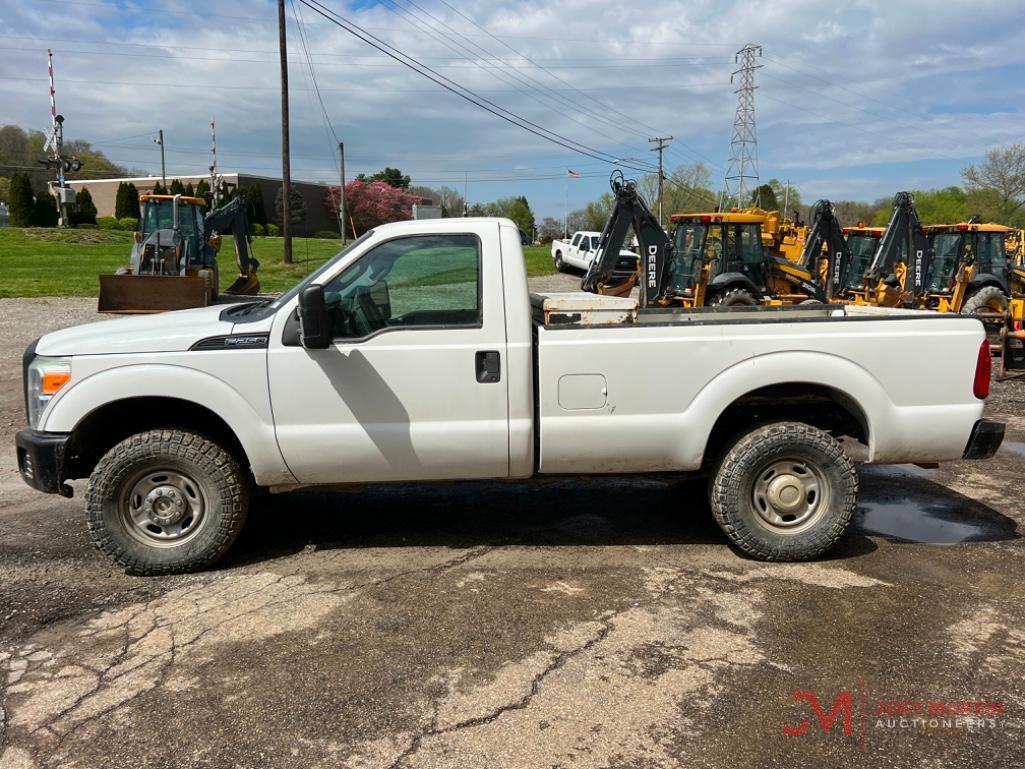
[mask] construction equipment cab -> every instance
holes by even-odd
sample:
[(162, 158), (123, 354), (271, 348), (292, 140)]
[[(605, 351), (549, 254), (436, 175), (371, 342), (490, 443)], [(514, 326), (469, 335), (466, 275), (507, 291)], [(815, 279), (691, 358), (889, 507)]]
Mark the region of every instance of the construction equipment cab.
[(979, 223), (976, 216), (967, 222), (926, 226), (925, 230), (932, 247), (932, 262), (927, 281), (925, 295), (920, 303), (924, 307), (942, 309), (940, 305), (947, 304), (948, 311), (987, 316), (1006, 312), (1011, 293), (1009, 264), (1006, 241), (1013, 232), (1011, 228), (992, 223)]
[(864, 277), (870, 266), (886, 228), (865, 226), (864, 222), (859, 222), (857, 226), (844, 227), (842, 231), (844, 236), (849, 256), (848, 265), (842, 277), (837, 277), (838, 282), (835, 293), (838, 298), (845, 299), (863, 288)]
[(671, 271), (672, 279), (667, 288), (672, 299), (686, 306), (718, 305), (723, 306), (751, 306), (759, 304), (798, 304), (809, 300), (825, 301), (825, 294), (812, 271), (799, 262), (766, 250), (763, 227), (769, 218), (768, 212), (720, 212), (675, 214), (670, 218), (675, 227), (674, 235), (675, 257)]

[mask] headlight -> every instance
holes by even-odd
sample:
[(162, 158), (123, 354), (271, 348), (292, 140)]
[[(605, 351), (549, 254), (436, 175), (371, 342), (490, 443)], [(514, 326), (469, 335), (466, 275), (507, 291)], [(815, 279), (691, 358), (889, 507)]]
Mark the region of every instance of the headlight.
[(37, 356), (27, 368), (26, 392), (27, 412), (29, 427), (36, 428), (47, 405), (54, 395), (71, 380), (71, 362), (69, 358)]

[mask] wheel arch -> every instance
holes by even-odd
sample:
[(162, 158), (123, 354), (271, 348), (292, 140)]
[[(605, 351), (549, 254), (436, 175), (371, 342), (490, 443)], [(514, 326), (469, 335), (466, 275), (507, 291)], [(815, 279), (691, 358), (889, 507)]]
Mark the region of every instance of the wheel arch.
[(741, 288), (748, 291), (757, 299), (761, 299), (763, 294), (748, 276), (739, 272), (725, 272), (715, 275), (709, 282), (709, 289), (717, 292), (723, 292), (737, 288)]
[(691, 405), (697, 414), (705, 414), (703, 427), (706, 438), (701, 450), (700, 464), (704, 467), (715, 461), (727, 444), (742, 431), (749, 430), (755, 425), (778, 421), (797, 421), (807, 423), (836, 435), (847, 435), (867, 445), (871, 455), (879, 438), (877, 425), (893, 406), (882, 386), (868, 371), (848, 360), (831, 354), (808, 352), (785, 352), (748, 359), (726, 369), (702, 388)]
[(240, 463), (250, 470), (258, 485), (285, 485), (295, 483), (277, 447), (272, 419), (261, 416), (244, 394), (211, 374), (182, 366), (159, 364), (144, 364), (114, 367), (88, 375), (61, 390), (43, 414), (40, 430), (67, 433), (70, 437), (66, 474), (70, 478), (87, 476), (103, 454), (128, 435), (151, 429), (188, 429), (217, 440), (236, 454)]

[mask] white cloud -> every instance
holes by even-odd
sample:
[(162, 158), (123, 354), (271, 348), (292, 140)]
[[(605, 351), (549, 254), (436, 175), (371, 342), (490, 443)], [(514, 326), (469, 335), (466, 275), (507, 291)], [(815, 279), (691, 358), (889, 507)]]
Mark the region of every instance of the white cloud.
[[(975, 158), (991, 146), (1021, 140), (1025, 18), (1019, 2), (898, 3), (863, 0), (824, 7), (810, 0), (780, 0), (774, 3), (652, 0), (640, 6), (607, 1), (451, 2), (454, 6), (553, 74), (535, 69), (437, 0), (415, 1), (451, 28), (441, 27), (401, 0), (345, 8), (339, 0), (323, 0), (372, 32), (450, 77), (540, 125), (619, 157), (654, 158), (645, 139), (656, 131), (676, 135), (668, 163), (704, 158), (718, 174), (725, 163), (735, 100), (729, 83), (734, 51), (749, 40), (764, 46), (757, 99), (762, 176), (802, 175), (827, 195), (830, 182), (868, 198), (892, 192), (892, 180), (872, 182), (875, 163), (935, 161), (950, 175), (950, 158)], [(200, 5), (144, 0), (115, 6), (107, 0), (85, 2), (0, 0), (0, 79), (5, 95), (2, 121), (45, 129), (48, 117), (44, 48), (54, 47), (59, 107), (67, 116), (68, 136), (102, 140), (165, 129), (171, 172), (201, 172), (208, 163), (209, 116), (216, 112), (221, 166), (272, 175), (278, 167), (278, 83), (275, 3), (210, 0)], [(470, 168), (513, 174), (516, 167), (599, 171), (606, 166), (548, 144), (460, 100), (303, 8), (319, 83), (333, 123), (347, 146), (351, 173), (395, 164), (423, 179), (455, 178)], [(296, 176), (334, 178), (334, 150), (322, 124), (290, 18), (293, 152)], [(127, 166), (155, 168), (159, 157), (146, 135), (100, 147)], [(562, 184), (557, 181), (530, 185), (543, 214), (562, 207)], [(573, 195), (599, 194), (603, 181), (581, 180)], [(606, 121), (579, 107), (592, 106)]]

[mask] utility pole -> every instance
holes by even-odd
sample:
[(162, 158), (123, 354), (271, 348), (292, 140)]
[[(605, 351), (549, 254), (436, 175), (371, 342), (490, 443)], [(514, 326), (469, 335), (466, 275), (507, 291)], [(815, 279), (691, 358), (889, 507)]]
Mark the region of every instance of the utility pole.
[(740, 67), (731, 74), (731, 85), (736, 75), (740, 76), (739, 84), (735, 91), (737, 104), (731, 140), (731, 151), (724, 182), (723, 209), (732, 197), (737, 208), (745, 206), (745, 191), (757, 188), (758, 182), (757, 144), (755, 114), (755, 92), (754, 71), (764, 65), (754, 63), (762, 54), (761, 46), (749, 43), (737, 52), (734, 60)]
[(658, 214), (660, 227), (663, 226), (663, 204), (664, 182), (663, 159), (664, 150), (668, 142), (672, 140), (674, 136), (668, 136), (664, 137), (656, 137), (647, 139), (649, 142), (658, 144), (651, 151), (658, 151)]
[(343, 247), (346, 243), (346, 227), (345, 204), (345, 172), (344, 143), (340, 141), (339, 146), (340, 172), (340, 190), (339, 213), (340, 226), (342, 242)]
[(160, 146), (161, 162), (161, 170), (162, 186), (166, 188), (167, 185), (166, 180), (166, 173), (165, 156), (163, 132), (160, 128), (158, 134), (158, 138), (153, 141)]
[(290, 168), (289, 121), (288, 71), (286, 37), (285, 0), (278, 0), (279, 49), (280, 59), (282, 155), (282, 215), (283, 261), (286, 265), (292, 263), (292, 247), (290, 213), (290, 195), (291, 191)]

